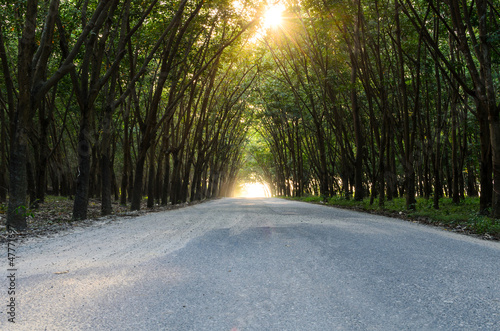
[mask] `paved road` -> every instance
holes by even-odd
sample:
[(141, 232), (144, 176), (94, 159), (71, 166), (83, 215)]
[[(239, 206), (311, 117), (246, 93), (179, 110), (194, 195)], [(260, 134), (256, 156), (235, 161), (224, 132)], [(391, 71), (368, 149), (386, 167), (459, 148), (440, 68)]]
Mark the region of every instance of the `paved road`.
[(315, 205), (276, 199), (222, 199), (177, 210), (115, 221), (23, 243), (18, 247), (16, 288), (16, 327), (8, 323), (4, 310), (0, 324), (2, 330), (312, 330), (500, 330), (500, 243), (483, 241), (404, 221)]

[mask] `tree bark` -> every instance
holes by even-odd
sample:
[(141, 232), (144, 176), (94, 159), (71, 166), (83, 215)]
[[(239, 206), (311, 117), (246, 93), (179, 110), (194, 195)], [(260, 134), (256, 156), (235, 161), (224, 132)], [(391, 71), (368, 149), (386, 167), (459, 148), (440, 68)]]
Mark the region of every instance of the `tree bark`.
[(161, 204), (163, 205), (167, 205), (170, 194), (170, 153), (167, 153), (165, 157), (165, 165), (163, 182), (162, 193)]
[(356, 150), (354, 173), (355, 177), (355, 194), (354, 199), (357, 201), (363, 201), (365, 194), (363, 184), (363, 170), (364, 144), (361, 125), (360, 114), (360, 110), (358, 102), (357, 91), (356, 87), (357, 81), (358, 62), (360, 53), (360, 42), (359, 38), (361, 19), (361, 4), (359, 0), (354, 0), (354, 5), (357, 7), (355, 20), (353, 48), (351, 55), (351, 92), (350, 90), (352, 113), (354, 126), (354, 130)]
[(451, 102), (452, 122), (452, 151), (451, 149), (452, 157), (452, 199), (453, 203), (457, 204), (460, 202), (459, 185), (459, 177), (461, 173), (461, 169), (459, 169), (458, 154), (458, 147), (457, 132), (458, 128), (457, 117), (457, 99), (458, 97), (454, 91)]
[(87, 212), (89, 189), (89, 183), (91, 167), (91, 160), (92, 148), (90, 140), (91, 125), (89, 117), (89, 110), (84, 109), (81, 115), (80, 132), (79, 130), (77, 151), (78, 155), (78, 172), (76, 186), (75, 198), (73, 208), (73, 220), (80, 220), (87, 219)]
[(19, 230), (23, 230), (27, 228), (26, 212), (27, 208), (26, 194), (27, 188), (27, 175), (26, 170), (28, 138), (30, 119), (34, 112), (34, 100), (32, 96), (32, 84), (33, 74), (32, 61), (34, 57), (36, 21), (38, 5), (36, 0), (27, 0), (26, 5), (25, 21), (22, 35), (19, 41), (18, 50), (18, 71), (19, 99), (14, 121), (14, 126), (11, 138), (11, 145), (9, 169), (9, 202), (7, 214), (7, 229), (13, 228)]
[(144, 165), (146, 158), (146, 150), (144, 147), (140, 149), (137, 161), (136, 160), (135, 176), (132, 194), (131, 210), (140, 210), (140, 208), (142, 197), (143, 182), (144, 172)]
[(406, 184), (405, 188), (406, 198), (406, 208), (414, 211), (416, 202), (415, 197), (415, 180), (414, 159), (410, 123), (409, 107), (408, 102), (408, 97), (405, 78), (404, 62), (401, 33), (401, 28), (399, 16), (400, 14), (400, 7), (399, 0), (394, 0), (395, 6), (396, 34), (397, 58), (399, 88), (404, 124), (404, 162), (403, 166), (405, 170), (405, 180)]
[(155, 169), (155, 164), (154, 159), (155, 157), (154, 148), (150, 148), (149, 167), (148, 174), (147, 193), (148, 197), (147, 202), (147, 208), (153, 208), (154, 206), (154, 199)]

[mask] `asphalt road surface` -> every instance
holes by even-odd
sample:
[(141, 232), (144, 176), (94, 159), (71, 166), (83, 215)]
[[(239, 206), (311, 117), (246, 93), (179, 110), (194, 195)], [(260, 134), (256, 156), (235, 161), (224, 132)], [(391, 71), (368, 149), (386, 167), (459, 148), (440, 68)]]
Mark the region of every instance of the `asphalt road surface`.
[[(19, 243), (16, 253), (15, 302), (15, 324), (8, 322), (7, 292), (9, 279), (4, 277), (1, 330), (409, 330), (500, 330), (500, 243), (476, 239), (405, 221), (310, 204), (276, 199), (221, 199), (181, 209), (131, 218), (124, 218), (62, 233), (50, 238), (39, 238)], [(6, 256), (3, 264), (5, 274), (8, 267)]]

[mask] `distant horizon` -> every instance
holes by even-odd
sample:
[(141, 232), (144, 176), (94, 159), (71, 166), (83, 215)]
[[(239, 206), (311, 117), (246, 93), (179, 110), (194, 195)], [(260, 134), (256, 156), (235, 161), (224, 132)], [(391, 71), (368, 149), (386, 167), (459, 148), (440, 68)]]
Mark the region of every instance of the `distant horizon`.
[(265, 184), (261, 183), (245, 183), (240, 191), (233, 196), (236, 197), (245, 197), (250, 198), (267, 197), (271, 197), (269, 188)]

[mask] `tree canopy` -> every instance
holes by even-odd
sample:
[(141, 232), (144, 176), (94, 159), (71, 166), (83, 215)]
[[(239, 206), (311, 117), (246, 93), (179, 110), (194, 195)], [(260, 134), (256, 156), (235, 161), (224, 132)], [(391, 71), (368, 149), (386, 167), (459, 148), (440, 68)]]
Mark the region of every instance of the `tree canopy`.
[(20, 230), (26, 228), (27, 209), (44, 202), (46, 193), (74, 197), (73, 219), (86, 219), (90, 196), (101, 200), (103, 216), (112, 213), (112, 198), (133, 209), (232, 195), (239, 181), (265, 181), (273, 195), (302, 196), (306, 194), (361, 199), (368, 196), (382, 207), (386, 200), (405, 195), (408, 209), (414, 208), (416, 195), (434, 200), (434, 208), (439, 208), (439, 198), (447, 194), (457, 203), (466, 196), (480, 196), (480, 212), (500, 218), (500, 166), (500, 104), (498, 97), (500, 78), (500, 2), (496, 0), (447, 1), (389, 0), (282, 1), (277, 3), (244, 0), (176, 1), (96, 0), (50, 1), (0, 1), (3, 18), (0, 24), (0, 202), (8, 201), (7, 226)]

